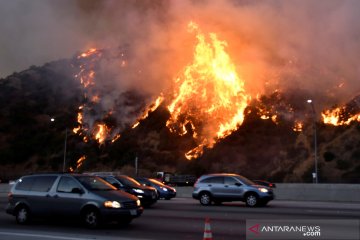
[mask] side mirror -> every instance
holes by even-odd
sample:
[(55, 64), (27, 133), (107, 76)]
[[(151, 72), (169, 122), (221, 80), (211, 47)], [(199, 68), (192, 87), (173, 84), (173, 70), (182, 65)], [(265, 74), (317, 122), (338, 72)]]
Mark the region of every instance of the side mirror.
[(241, 186), (242, 184), (237, 182), (236, 181), (235, 186)]
[(73, 188), (71, 192), (72, 193), (82, 194), (85, 192), (80, 188)]

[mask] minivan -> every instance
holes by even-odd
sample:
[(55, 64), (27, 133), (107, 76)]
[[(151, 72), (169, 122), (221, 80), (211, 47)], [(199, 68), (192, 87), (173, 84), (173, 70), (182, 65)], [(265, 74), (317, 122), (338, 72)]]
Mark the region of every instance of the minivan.
[(68, 217), (66, 218), (78, 217), (88, 228), (95, 228), (106, 222), (115, 221), (121, 224), (128, 224), (135, 218), (140, 216), (143, 212), (143, 208), (138, 198), (123, 191), (119, 190), (101, 178), (94, 176), (80, 174), (60, 173), (49, 173), (47, 174), (35, 174), (24, 176), (17, 180), (10, 190), (8, 197), (8, 204), (6, 208), (7, 213), (15, 216), (16, 220), (19, 224), (24, 224), (30, 222), (33, 217)]

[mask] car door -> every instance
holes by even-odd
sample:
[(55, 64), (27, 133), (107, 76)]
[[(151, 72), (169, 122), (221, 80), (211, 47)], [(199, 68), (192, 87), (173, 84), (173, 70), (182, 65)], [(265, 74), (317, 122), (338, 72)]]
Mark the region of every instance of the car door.
[(244, 191), (244, 186), (235, 178), (231, 176), (228, 176), (224, 177), (224, 185), (223, 192), (224, 196), (225, 196), (230, 199), (241, 199)]
[(202, 181), (202, 184), (205, 184), (205, 186), (211, 193), (214, 197), (223, 197), (224, 193), (223, 194), (224, 177), (220, 176), (213, 176), (215, 177), (210, 177)]
[(78, 215), (83, 204), (86, 201), (84, 192), (85, 192), (81, 185), (73, 178), (69, 176), (62, 176), (59, 181), (57, 186), (55, 196), (54, 194), (53, 199), (54, 206), (58, 215), (67, 215), (65, 216), (74, 215)]
[(31, 181), (31, 185), (26, 195), (26, 202), (28, 202), (30, 209), (34, 215), (48, 215), (52, 214), (52, 210), (51, 205), (49, 202), (49, 192), (55, 181), (57, 177), (58, 176), (48, 176), (45, 175), (41, 176), (33, 176), (29, 177), (26, 179), (24, 179), (24, 183), (26, 181)]

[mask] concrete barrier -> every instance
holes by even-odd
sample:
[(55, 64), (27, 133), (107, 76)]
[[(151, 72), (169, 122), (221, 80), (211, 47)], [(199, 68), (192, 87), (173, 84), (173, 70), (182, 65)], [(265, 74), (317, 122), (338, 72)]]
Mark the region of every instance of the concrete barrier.
[[(308, 201), (321, 201), (344, 202), (356, 202), (360, 203), (360, 184), (292, 184), (276, 184), (277, 187), (274, 190), (275, 195), (277, 200), (285, 200)], [(177, 193), (177, 197), (191, 198), (192, 196), (193, 187), (176, 187)], [(6, 197), (8, 192), (9, 192), (10, 186), (9, 184), (0, 184), (0, 197)]]
[[(276, 184), (276, 188), (274, 188), (275, 198), (278, 200), (311, 201), (321, 201), (344, 202), (360, 202), (360, 184), (300, 184), (291, 183), (287, 184)], [(178, 197), (192, 197), (193, 187), (176, 187)]]

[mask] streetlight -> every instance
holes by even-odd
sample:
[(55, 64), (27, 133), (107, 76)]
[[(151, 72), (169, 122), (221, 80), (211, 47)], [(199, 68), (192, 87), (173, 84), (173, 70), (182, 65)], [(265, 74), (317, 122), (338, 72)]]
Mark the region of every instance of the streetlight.
[(318, 175), (317, 152), (317, 137), (316, 120), (316, 114), (314, 104), (312, 100), (308, 98), (307, 103), (311, 104), (313, 116), (313, 120), (314, 138), (314, 167), (313, 178), (315, 183), (318, 183)]
[[(67, 144), (67, 128), (65, 128), (65, 135), (64, 146), (64, 150), (63, 163), (63, 167), (62, 171), (65, 172), (66, 160)], [(53, 122), (55, 121), (55, 118), (51, 118), (50, 121)]]

